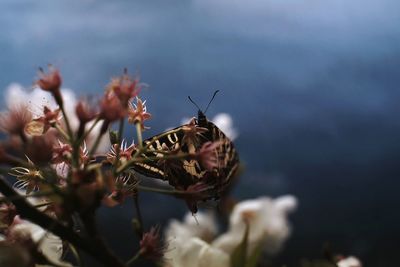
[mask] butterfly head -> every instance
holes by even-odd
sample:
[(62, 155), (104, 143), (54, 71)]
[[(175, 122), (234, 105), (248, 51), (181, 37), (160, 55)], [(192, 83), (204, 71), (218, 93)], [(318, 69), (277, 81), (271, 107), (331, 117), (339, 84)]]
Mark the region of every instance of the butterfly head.
[(213, 95), (206, 108), (204, 112), (203, 112), (197, 104), (192, 100), (190, 96), (188, 96), (189, 100), (198, 108), (198, 124), (201, 125), (207, 125), (207, 119), (205, 115), (211, 103), (215, 97), (219, 90), (216, 90)]

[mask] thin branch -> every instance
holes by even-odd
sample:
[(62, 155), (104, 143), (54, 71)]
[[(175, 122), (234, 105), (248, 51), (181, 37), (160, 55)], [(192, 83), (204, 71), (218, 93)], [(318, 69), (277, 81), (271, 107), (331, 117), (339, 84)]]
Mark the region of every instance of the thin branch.
[(21, 217), (26, 219), (40, 226), (45, 229), (47, 229), (64, 240), (68, 241), (76, 247), (82, 249), (100, 262), (104, 264), (104, 266), (117, 267), (124, 267), (125, 265), (114, 255), (107, 249), (99, 244), (97, 240), (90, 240), (79, 235), (70, 228), (62, 224), (58, 221), (43, 213), (30, 204), (23, 198), (18, 198), (19, 194), (8, 184), (4, 178), (0, 176), (0, 190), (3, 195), (9, 198), (16, 208)]

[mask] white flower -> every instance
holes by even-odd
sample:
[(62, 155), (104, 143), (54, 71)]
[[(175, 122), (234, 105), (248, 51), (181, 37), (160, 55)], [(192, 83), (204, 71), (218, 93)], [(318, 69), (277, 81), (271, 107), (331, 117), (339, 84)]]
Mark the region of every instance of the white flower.
[(190, 238), (183, 241), (180, 247), (175, 248), (175, 253), (173, 253), (172, 258), (167, 258), (167, 266), (174, 267), (230, 267), (230, 259), (229, 255), (219, 249), (215, 248), (211, 246), (207, 243), (199, 238), (195, 237)]
[(349, 256), (349, 257), (343, 259), (338, 262), (337, 261), (337, 266), (340, 267), (362, 267), (362, 262), (361, 264), (360, 260), (353, 256)]
[(208, 213), (198, 212), (195, 216), (191, 213), (187, 213), (184, 218), (183, 222), (174, 219), (170, 221), (165, 234), (168, 241), (171, 241), (176, 238), (180, 238), (184, 239), (192, 237), (198, 237), (206, 241), (211, 241), (217, 232), (217, 226), (214, 214)]
[[(39, 117), (42, 115), (44, 106), (48, 106), (51, 110), (58, 108), (58, 107), (50, 93), (39, 89), (35, 89), (30, 91), (24, 89), (20, 84), (14, 83), (7, 86), (5, 99), (7, 107), (10, 108), (15, 106), (26, 105), (32, 113), (34, 117)], [(79, 121), (75, 112), (77, 101), (76, 97), (73, 91), (69, 89), (62, 89), (61, 92), (64, 103), (64, 107), (69, 119), (71, 127), (75, 130), (77, 130), (79, 126)], [(107, 152), (110, 146), (108, 135), (104, 135), (99, 144), (97, 151), (99, 153), (103, 153)], [(94, 128), (86, 141), (89, 148), (93, 145), (95, 138), (100, 131), (101, 125), (100, 121)], [(86, 125), (87, 129), (88, 129), (92, 126), (93, 122), (91, 122)]]
[[(175, 220), (171, 220), (165, 232), (165, 237), (168, 247), (164, 256), (167, 261), (167, 266), (171, 266), (175, 267), (182, 266), (204, 266), (202, 265), (193, 265), (194, 264), (198, 262), (200, 256), (204, 256), (204, 254), (223, 253), (219, 250), (214, 251), (205, 241), (211, 241), (217, 232), (217, 227), (214, 215), (210, 213), (206, 213), (198, 212), (195, 218), (191, 213), (187, 213), (182, 222)], [(195, 249), (200, 246), (205, 248), (201, 254), (199, 249)], [(195, 258), (192, 262), (188, 265), (189, 260)], [(211, 265), (215, 267), (220, 265)], [(189, 248), (188, 244), (192, 244)]]
[(197, 223), (191, 214), (185, 215), (184, 222), (180, 222), (176, 220), (171, 221), (166, 231), (166, 240), (168, 244), (168, 248), (165, 257), (167, 261), (167, 266), (177, 267), (184, 266), (224, 266), (230, 262), (225, 261), (242, 240), (246, 228), (245, 219), (249, 224), (249, 229), (248, 244), (249, 248), (248, 255), (259, 245), (263, 245), (263, 250), (268, 253), (277, 253), (290, 234), (290, 228), (287, 218), (288, 214), (296, 209), (297, 205), (297, 199), (291, 195), (287, 195), (274, 199), (263, 197), (257, 199), (242, 201), (235, 206), (230, 217), (229, 231), (221, 235), (210, 244), (205, 241), (211, 241), (217, 231), (217, 227), (214, 216), (204, 213), (199, 213), (197, 217)]
[[(233, 124), (233, 120), (231, 116), (227, 113), (218, 113), (218, 114), (214, 116), (211, 120), (226, 136), (232, 140), (232, 141), (236, 139), (238, 135), (236, 128), (234, 128)], [(189, 123), (191, 119), (186, 117), (181, 120), (181, 124), (185, 124)]]
[[(22, 220), (16, 217), (15, 221), (18, 221), (13, 224), (9, 230), (10, 231), (9, 235), (26, 236), (30, 236), (33, 241), (38, 245), (38, 248), (49, 261), (55, 263), (59, 266), (72, 266), (65, 263), (60, 260), (63, 251), (62, 246), (62, 240), (58, 237), (53, 234), (48, 232), (39, 226), (28, 221)], [(44, 265), (35, 265), (38, 267)]]
[(290, 227), (287, 218), (288, 214), (295, 209), (297, 205), (297, 201), (295, 197), (289, 195), (273, 199), (266, 197), (262, 197), (257, 199), (242, 201), (235, 206), (230, 218), (230, 223), (228, 232), (218, 237), (212, 244), (213, 246), (221, 249), (228, 253), (232, 252), (242, 240), (246, 228), (245, 219), (249, 224), (249, 237), (248, 235), (249, 255), (259, 244), (263, 244), (264, 251), (268, 253), (275, 253), (279, 251), (290, 234)]

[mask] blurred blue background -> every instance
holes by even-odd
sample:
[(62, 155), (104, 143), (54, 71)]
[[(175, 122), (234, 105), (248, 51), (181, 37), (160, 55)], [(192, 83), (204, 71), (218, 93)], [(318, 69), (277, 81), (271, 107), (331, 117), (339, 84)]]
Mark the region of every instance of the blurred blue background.
[[(236, 143), (246, 169), (234, 194), (241, 199), (265, 195), (276, 196), (288, 193), (296, 195), (300, 202), (299, 210), (292, 217), (294, 232), (283, 253), (278, 257), (277, 262), (286, 262), (293, 265), (301, 257), (320, 257), (323, 243), (329, 241), (335, 251), (360, 257), (366, 266), (396, 266), (400, 223), (398, 192), (400, 187), (400, 122), (398, 118), (400, 94), (400, 2), (393, 0), (327, 0), (323, 1), (267, 0), (241, 1), (237, 0), (145, 1), (25, 1), (3, 0), (0, 4), (0, 86), (2, 91), (13, 81), (30, 87), (38, 67), (52, 63), (61, 69), (65, 86), (79, 94), (99, 95), (111, 76), (119, 75), (124, 67), (139, 75), (150, 87), (141, 93), (148, 102), (150, 112), (154, 115), (147, 136), (179, 124), (182, 117), (194, 116), (198, 110), (185, 98), (190, 95), (201, 104), (206, 104), (215, 88), (221, 90), (208, 113), (212, 116), (222, 111), (232, 115), (240, 135)], [(134, 238), (133, 234), (118, 230), (129, 226), (131, 207), (113, 209), (102, 212), (102, 223), (104, 228), (120, 224), (119, 228), (107, 234), (123, 256), (129, 257)], [(145, 195), (144, 212), (147, 223), (164, 222), (171, 216), (180, 217), (186, 210), (181, 202), (160, 196)]]

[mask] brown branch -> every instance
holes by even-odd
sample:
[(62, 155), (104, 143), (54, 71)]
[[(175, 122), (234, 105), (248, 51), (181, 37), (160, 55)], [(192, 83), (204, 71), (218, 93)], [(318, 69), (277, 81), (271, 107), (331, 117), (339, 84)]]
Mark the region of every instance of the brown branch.
[(19, 194), (7, 183), (4, 177), (0, 176), (0, 192), (14, 204), (20, 216), (50, 231), (61, 238), (62, 240), (66, 240), (76, 247), (81, 249), (103, 264), (104, 266), (117, 267), (123, 267), (126, 265), (114, 255), (105, 245), (98, 242), (100, 240), (92, 240), (81, 236), (70, 228), (62, 224), (58, 221), (40, 211), (30, 204), (23, 198), (18, 198)]

